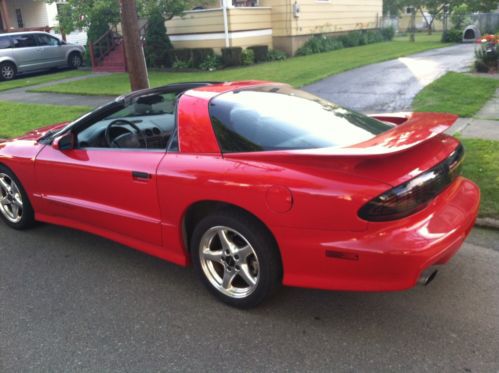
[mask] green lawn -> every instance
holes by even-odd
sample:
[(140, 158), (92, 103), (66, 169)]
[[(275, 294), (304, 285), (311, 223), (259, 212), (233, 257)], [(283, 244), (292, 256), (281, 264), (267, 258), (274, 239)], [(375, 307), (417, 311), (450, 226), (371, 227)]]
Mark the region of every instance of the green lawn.
[[(421, 34), (417, 36), (417, 41), (413, 43), (409, 42), (408, 37), (397, 38), (393, 41), (352, 48), (348, 48), (321, 54), (292, 58), (282, 61), (260, 64), (247, 67), (229, 69), (212, 72), (151, 72), (149, 77), (151, 86), (154, 87), (176, 82), (199, 81), (224, 81), (254, 79), (285, 82), (297, 87), (312, 83), (334, 74), (362, 66), (392, 59), (447, 45), (440, 42), (440, 34), (428, 35)], [(130, 88), (127, 74), (117, 73), (109, 76), (94, 78), (37, 89), (36, 91), (93, 95), (118, 95), (129, 92)]]
[(484, 106), (487, 101), (491, 99), (499, 85), (499, 80), (472, 76), (460, 73), (450, 72), (423, 89), (416, 97), (412, 105), (414, 111), (431, 112), (444, 112), (453, 113), (462, 117), (471, 117), (479, 111)]
[(495, 141), (476, 139), (461, 139), (464, 145), (466, 153), (466, 158), (464, 163), (463, 172), (464, 175), (478, 184), (481, 190), (481, 198), (480, 217), (489, 217), (499, 219), (499, 142)]
[(76, 107), (48, 105), (22, 104), (0, 101), (0, 138), (8, 138), (18, 136), (32, 129), (48, 125), (72, 120), (92, 109), (88, 107)]
[(0, 82), (0, 91), (10, 90), (9, 89), (25, 87), (59, 80), (87, 75), (91, 72), (85, 71), (72, 70), (70, 71), (65, 71), (57, 73), (39, 75), (35, 76), (23, 77), (17, 78), (13, 80)]

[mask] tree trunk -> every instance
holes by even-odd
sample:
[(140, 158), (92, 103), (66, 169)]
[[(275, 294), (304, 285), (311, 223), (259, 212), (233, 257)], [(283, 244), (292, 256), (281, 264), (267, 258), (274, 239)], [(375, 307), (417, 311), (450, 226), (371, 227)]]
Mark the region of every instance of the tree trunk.
[(149, 83), (146, 64), (144, 55), (143, 46), (140, 40), (138, 18), (135, 0), (120, 0), (121, 6), (121, 22), (126, 60), (126, 64), (128, 69), (131, 88), (132, 91), (149, 88)]
[(411, 29), (410, 32), (411, 32), (410, 36), (410, 40), (411, 42), (415, 42), (416, 21), (416, 9), (414, 8), (413, 7), (411, 12), (410, 29)]

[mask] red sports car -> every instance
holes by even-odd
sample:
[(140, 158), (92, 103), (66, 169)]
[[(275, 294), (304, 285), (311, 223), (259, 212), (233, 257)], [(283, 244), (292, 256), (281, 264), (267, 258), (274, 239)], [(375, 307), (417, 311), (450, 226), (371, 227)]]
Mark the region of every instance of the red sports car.
[(454, 115), (421, 113), (365, 116), (284, 84), (255, 81), (229, 83), (185, 83), (136, 92), (122, 97), (72, 122), (41, 129), (0, 144), (0, 215), (7, 225), (17, 229), (27, 228), (37, 221), (53, 223), (94, 233), (183, 266), (192, 263), (201, 280), (212, 293), (226, 303), (240, 308), (255, 306), (274, 292), (280, 284), (325, 289), (368, 291), (402, 290), (432, 280), (436, 266), (447, 262), (461, 245), (473, 226), (479, 206), (479, 190), (475, 184), (459, 175), (463, 157), (463, 148), (458, 140), (442, 133), (457, 119)]

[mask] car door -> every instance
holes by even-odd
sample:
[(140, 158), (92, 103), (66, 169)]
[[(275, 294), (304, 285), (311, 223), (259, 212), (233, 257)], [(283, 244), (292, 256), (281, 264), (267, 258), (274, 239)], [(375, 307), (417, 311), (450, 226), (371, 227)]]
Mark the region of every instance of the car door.
[(34, 34), (20, 34), (11, 36), (12, 44), (12, 48), (11, 50), (12, 56), (16, 62), (17, 67), (19, 71), (28, 71), (35, 70), (40, 68), (40, 54), (39, 56), (40, 49), (37, 44)]
[(65, 51), (60, 42), (57, 38), (51, 36), (46, 34), (36, 34), (35, 36), (37, 43), (39, 47), (40, 59), (40, 63), (42, 67), (46, 68), (55, 67), (59, 66), (65, 62)]
[[(44, 214), (44, 220), (87, 230), (135, 246), (143, 244), (155, 247), (162, 246), (162, 231), (156, 179), (156, 169), (166, 153), (166, 145), (175, 128), (175, 111), (176, 93), (167, 93), (162, 95), (147, 95), (143, 100), (139, 97), (131, 104), (124, 107), (99, 109), (104, 113), (91, 115), (89, 120), (76, 126), (74, 130), (76, 146), (67, 150), (62, 150), (54, 145), (47, 145), (38, 155), (35, 162), (35, 171), (38, 189), (37, 194), (41, 202), (39, 213)], [(111, 124), (119, 129), (118, 134), (111, 143), (120, 138), (119, 148), (108, 146), (106, 131), (111, 128)], [(130, 127), (129, 122), (140, 128), (142, 141), (135, 141), (132, 135), (126, 134), (125, 127)]]

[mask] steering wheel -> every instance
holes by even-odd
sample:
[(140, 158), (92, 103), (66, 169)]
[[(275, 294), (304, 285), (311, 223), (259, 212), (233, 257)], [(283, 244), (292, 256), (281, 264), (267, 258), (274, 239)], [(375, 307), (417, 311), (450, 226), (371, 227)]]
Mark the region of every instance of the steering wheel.
[[(142, 133), (138, 126), (134, 123), (130, 121), (122, 119), (118, 119), (111, 122), (107, 127), (104, 134), (107, 146), (117, 148), (121, 147), (118, 141), (119, 139), (130, 135), (135, 133), (128, 128), (122, 126), (127, 125), (131, 127), (135, 132), (138, 138), (142, 138)], [(119, 127), (127, 132), (117, 136), (115, 138), (111, 138), (111, 130), (115, 127)]]

